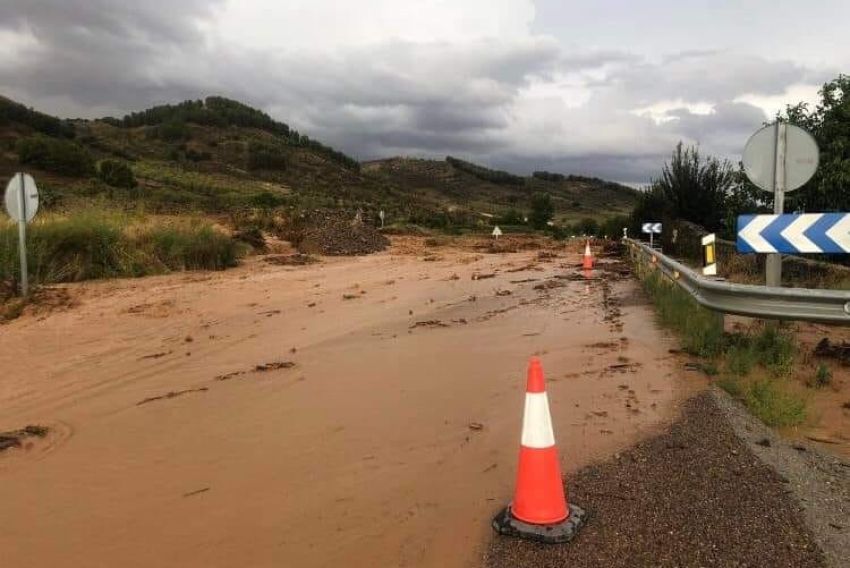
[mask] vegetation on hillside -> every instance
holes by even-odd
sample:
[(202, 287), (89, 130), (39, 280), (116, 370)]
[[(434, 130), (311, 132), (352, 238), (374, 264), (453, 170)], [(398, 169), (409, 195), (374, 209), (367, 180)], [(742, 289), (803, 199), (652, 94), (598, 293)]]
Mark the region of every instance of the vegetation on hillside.
[(74, 141), (61, 138), (54, 138), (39, 134), (18, 140), (15, 148), (20, 163), (33, 166), (54, 173), (70, 176), (86, 177), (95, 174), (94, 161), (88, 150)]
[(74, 137), (74, 126), (67, 121), (36, 111), (16, 102), (0, 96), (0, 126), (9, 125), (15, 123), (25, 125), (38, 132), (51, 136), (70, 138)]
[[(262, 231), (283, 235), (282, 221), (315, 209), (361, 210), (365, 221), (377, 223), (378, 211), (384, 211), (389, 229), (422, 228), (454, 233), (471, 230), (490, 231), (497, 221), (507, 231), (544, 230), (557, 237), (602, 232), (614, 213), (627, 211), (636, 197), (635, 191), (589, 178), (555, 175), (550, 179), (522, 177), (459, 160), (391, 160), (369, 163), (363, 171), (348, 158), (330, 159), (331, 151), (254, 108), (219, 97), (158, 106), (117, 119), (63, 121), (0, 98), (0, 118), (3, 122), (0, 176), (24, 169), (35, 175), (40, 189), (41, 213), (30, 229), (30, 263), (35, 283), (147, 274), (186, 268), (217, 268), (234, 264), (239, 249), (225, 233), (163, 220), (213, 216), (241, 235), (262, 236)], [(14, 228), (3, 220), (0, 225), (0, 281), (15, 277), (17, 267)], [(141, 222), (135, 211), (147, 211), (149, 220)]]
[(189, 137), (187, 123), (219, 128), (231, 127), (254, 128), (273, 134), (288, 145), (308, 148), (348, 168), (355, 170), (359, 170), (359, 162), (350, 156), (314, 140), (283, 123), (275, 120), (265, 113), (236, 101), (217, 96), (210, 96), (203, 100), (189, 100), (173, 105), (161, 105), (127, 115), (120, 119), (109, 117), (103, 119), (104, 122), (117, 127), (130, 128), (144, 126), (154, 127), (156, 135), (167, 141), (184, 140)]
[(480, 179), (501, 185), (525, 185), (525, 178), (511, 174), (505, 171), (491, 169), (447, 155), (446, 160), (449, 164), (458, 169), (467, 172)]

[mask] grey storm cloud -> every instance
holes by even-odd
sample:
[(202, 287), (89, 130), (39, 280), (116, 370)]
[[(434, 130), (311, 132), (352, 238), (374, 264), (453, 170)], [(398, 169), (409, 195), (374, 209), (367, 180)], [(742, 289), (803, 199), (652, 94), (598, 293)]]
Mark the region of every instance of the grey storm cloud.
[[(461, 43), (449, 40), (409, 41), (388, 35), (372, 42), (325, 50), (258, 48), (211, 40), (204, 29), (226, 0), (148, 0), (140, 3), (103, 0), (7, 0), (0, 5), (0, 31), (20, 39), (22, 46), (13, 57), (0, 56), (0, 91), (44, 111), (70, 116), (128, 112), (159, 104), (220, 93), (256, 106), (312, 136), (364, 160), (398, 154), (434, 157), (452, 154), (521, 172), (543, 169), (600, 176), (621, 181), (648, 181), (679, 138), (729, 156), (766, 117), (760, 108), (734, 100), (742, 94), (781, 95), (789, 84), (828, 80), (798, 63), (721, 50), (681, 51), (654, 61), (622, 48), (575, 48), (553, 36), (540, 34), (506, 38), (472, 38)], [(695, 113), (686, 106), (666, 111), (663, 122), (635, 115), (640, 108), (667, 101), (711, 104), (711, 113)], [(589, 98), (586, 102), (567, 107), (547, 93), (548, 87), (565, 85)]]
[(730, 155), (740, 154), (750, 135), (764, 123), (766, 118), (762, 110), (750, 104), (725, 102), (715, 105), (713, 112), (706, 114), (697, 114), (684, 109), (674, 109), (666, 114), (676, 118), (664, 125), (677, 136), (694, 141), (702, 146)]
[(83, 106), (106, 104), (120, 108), (128, 108), (148, 102), (162, 91), (177, 97), (192, 90), (191, 85), (173, 81), (165, 85), (153, 70), (154, 66), (185, 51), (197, 49), (202, 39), (196, 25), (197, 20), (208, 14), (214, 3), (202, 0), (147, 0), (143, 2), (112, 2), (105, 0), (54, 0), (50, 1), (8, 0), (0, 6), (0, 29), (30, 33), (38, 43), (30, 58), (16, 63), (8, 77), (0, 77), (0, 84), (13, 83), (16, 88), (40, 97), (65, 96)]
[(666, 93), (669, 99), (679, 98), (688, 101), (706, 101), (729, 100), (742, 93), (742, 86), (751, 91), (770, 95), (782, 93), (788, 85), (806, 80), (809, 74), (806, 68), (790, 61), (768, 61), (761, 57), (723, 51), (703, 51), (699, 52), (685, 52), (666, 57), (658, 64), (645, 63), (624, 67), (608, 84), (629, 92), (638, 104), (650, 104), (658, 99), (659, 93)]

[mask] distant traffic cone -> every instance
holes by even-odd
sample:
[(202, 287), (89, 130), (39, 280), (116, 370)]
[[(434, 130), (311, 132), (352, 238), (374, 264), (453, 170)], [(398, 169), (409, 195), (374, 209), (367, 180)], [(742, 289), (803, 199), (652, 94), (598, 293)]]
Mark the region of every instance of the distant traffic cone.
[(584, 254), (583, 259), (583, 264), (582, 266), (584, 270), (589, 270), (593, 268), (593, 258), (589, 242), (589, 240), (587, 240)]
[(585, 512), (577, 506), (568, 504), (563, 486), (557, 450), (555, 443), (542, 366), (537, 358), (533, 357), (529, 362), (521, 444), (514, 499), (512, 503), (494, 518), (493, 527), (497, 532), (547, 543), (562, 543), (571, 540), (585, 520)]

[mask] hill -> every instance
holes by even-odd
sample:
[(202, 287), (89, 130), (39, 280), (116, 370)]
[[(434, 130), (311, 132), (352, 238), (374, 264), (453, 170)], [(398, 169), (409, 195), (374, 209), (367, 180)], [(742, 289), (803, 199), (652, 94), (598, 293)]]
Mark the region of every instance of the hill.
[(487, 225), (492, 216), (527, 212), (531, 197), (538, 192), (551, 195), (557, 221), (565, 222), (587, 217), (599, 219), (628, 212), (638, 194), (629, 188), (597, 179), (551, 174), (521, 177), (449, 157), (444, 161), (397, 158), (360, 163), (348, 155), (314, 140), (258, 110), (238, 102), (219, 97), (158, 106), (119, 118), (108, 117), (97, 120), (63, 120), (36, 111), (0, 96), (0, 176), (7, 177), (23, 167), (38, 178), (46, 208), (75, 209), (96, 198), (123, 208), (143, 204), (147, 210), (174, 213), (190, 211), (221, 215), (254, 208), (300, 210), (322, 208), (360, 209), (371, 219), (384, 209), (390, 222), (442, 228)]
[(589, 217), (597, 220), (616, 215), (627, 215), (635, 203), (637, 193), (634, 189), (618, 184), (597, 179), (577, 176), (561, 176), (555, 179), (543, 179), (537, 176), (523, 177), (469, 163), (450, 156), (444, 161), (404, 158), (393, 158), (366, 162), (361, 166), (364, 173), (403, 187), (419, 200), (442, 204), (452, 210), (463, 210), (475, 213), (502, 215), (511, 210), (527, 211), (530, 197), (537, 193), (549, 193), (555, 206), (555, 221), (572, 222)]

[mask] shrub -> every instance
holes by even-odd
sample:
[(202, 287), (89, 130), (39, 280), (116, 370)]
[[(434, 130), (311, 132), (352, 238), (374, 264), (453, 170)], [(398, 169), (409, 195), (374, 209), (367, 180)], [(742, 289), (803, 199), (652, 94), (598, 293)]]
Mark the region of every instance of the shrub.
[(110, 186), (130, 189), (136, 187), (137, 183), (132, 170), (129, 165), (121, 161), (115, 160), (104, 160), (99, 164), (98, 173), (98, 178)]
[(822, 388), (831, 384), (832, 378), (832, 373), (828, 366), (821, 362), (818, 366), (814, 376), (807, 381), (807, 386), (814, 388)]
[(754, 346), (760, 363), (771, 372), (771, 374), (777, 377), (787, 376), (792, 372), (795, 350), (793, 339), (790, 335), (781, 331), (774, 325), (768, 325), (755, 339)]
[(787, 390), (782, 382), (775, 379), (760, 379), (749, 385), (744, 394), (744, 401), (753, 413), (765, 423), (770, 426), (780, 427), (798, 425), (806, 419), (806, 405), (804, 401)]
[(287, 201), (285, 196), (269, 191), (263, 191), (251, 197), (250, 201), (252, 205), (265, 210), (273, 209), (280, 206), (285, 205)]
[(68, 140), (51, 138), (41, 135), (36, 135), (18, 140), (16, 150), (20, 163), (34, 166), (55, 173), (71, 176), (91, 176), (94, 172), (94, 161), (87, 150), (75, 142)]
[(523, 225), (525, 221), (523, 214), (515, 208), (510, 208), (503, 214), (497, 218), (497, 223), (505, 225)]
[(248, 144), (247, 161), (247, 167), (251, 170), (263, 169), (272, 170), (285, 170), (287, 161), (286, 157), (281, 148), (273, 145), (257, 141), (253, 141)]
[[(142, 234), (139, 239), (142, 243), (141, 250), (148, 250), (165, 271), (206, 269), (219, 270), (236, 266), (239, 252), (233, 239), (215, 229), (208, 223), (185, 226), (161, 226), (155, 227)], [(150, 247), (146, 246), (145, 241), (149, 241)]]
[[(174, 270), (205, 269), (219, 270), (235, 265), (245, 248), (228, 236), (214, 229), (209, 223), (197, 221), (165, 224), (141, 225), (123, 215), (100, 210), (66, 217), (42, 217), (31, 224), (28, 233), (28, 258), (31, 280), (36, 283), (68, 282), (102, 278), (155, 274)], [(17, 252), (17, 227), (11, 223), (0, 224), (0, 280), (17, 279), (19, 268)]]
[(744, 345), (740, 344), (732, 346), (727, 352), (726, 363), (727, 370), (734, 375), (739, 377), (748, 375), (756, 364), (756, 354), (750, 345)]

